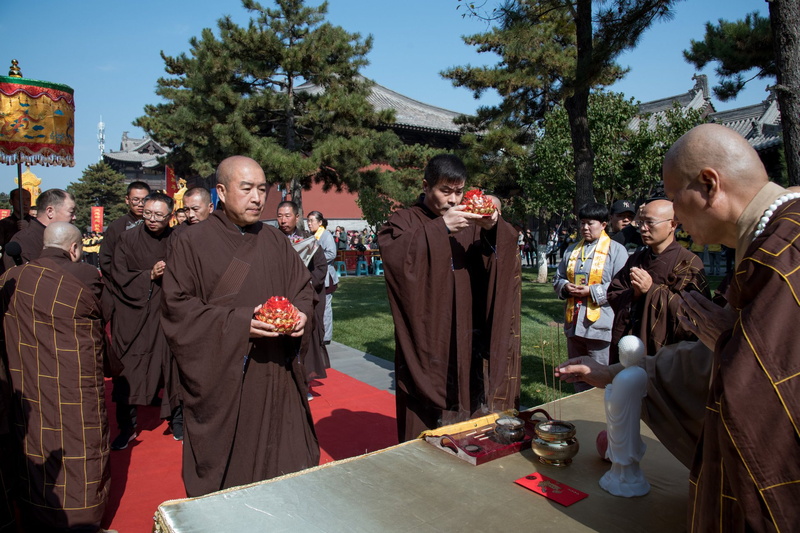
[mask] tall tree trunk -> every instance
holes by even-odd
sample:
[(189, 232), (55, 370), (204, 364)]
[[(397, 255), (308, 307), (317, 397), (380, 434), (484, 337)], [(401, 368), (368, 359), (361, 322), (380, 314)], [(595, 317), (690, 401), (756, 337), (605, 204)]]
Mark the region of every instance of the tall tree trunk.
[(768, 0), (777, 70), (777, 81), (776, 92), (780, 109), (786, 165), (790, 185), (800, 185), (800, 3), (796, 0)]
[[(294, 99), (293, 82), (294, 78), (290, 76), (287, 81), (287, 95), (286, 120), (286, 149), (291, 152), (295, 152), (297, 148), (296, 137), (296, 131), (294, 111)], [(305, 219), (303, 210), (302, 195), (302, 185), (301, 180), (297, 177), (293, 177), (290, 182), (289, 189), (291, 195), (292, 201), (297, 203), (299, 219), (297, 224), (300, 229), (305, 229)]]
[(575, 169), (576, 190), (575, 203), (573, 209), (575, 213), (585, 204), (594, 200), (593, 181), (593, 171), (594, 153), (592, 149), (588, 119), (589, 80), (592, 58), (592, 0), (578, 0), (575, 14), (577, 45), (577, 62), (574, 91), (572, 95), (566, 99), (565, 104), (569, 119)]

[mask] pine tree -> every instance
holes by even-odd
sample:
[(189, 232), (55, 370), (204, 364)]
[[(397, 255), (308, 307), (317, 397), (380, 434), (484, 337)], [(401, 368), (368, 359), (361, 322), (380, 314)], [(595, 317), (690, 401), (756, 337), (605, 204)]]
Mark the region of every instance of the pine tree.
[[(780, 110), (786, 168), (790, 185), (800, 185), (800, 3), (796, 0), (769, 0), (769, 19), (762, 17), (756, 12), (746, 15), (744, 19), (732, 22), (720, 19), (717, 25), (707, 23), (704, 41), (691, 41), (691, 49), (684, 51), (685, 58), (699, 69), (711, 62), (719, 63), (716, 71), (721, 81), (714, 89), (715, 95), (723, 101), (735, 98), (746, 84), (753, 79), (775, 78), (777, 83), (773, 88), (777, 97)], [(758, 70), (750, 79), (744, 80), (744, 73), (754, 69)]]
[(394, 121), (391, 112), (376, 113), (367, 100), (371, 83), (358, 74), (372, 45), (371, 35), (365, 39), (324, 21), (328, 3), (306, 8), (302, 0), (276, 0), (276, 9), (266, 9), (254, 0), (243, 0), (243, 6), (253, 14), (247, 27), (239, 27), (227, 16), (218, 21), (219, 38), (209, 29), (203, 29), (200, 39), (191, 39), (191, 55), (182, 54), (173, 58), (162, 54), (170, 78), (159, 78), (157, 91), (168, 103), (145, 106), (146, 114), (135, 122), (159, 142), (174, 148), (168, 159), (180, 174), (195, 173), (208, 176), (223, 158), (236, 154), (250, 156), (261, 164), (270, 183), (288, 183), (292, 198), (300, 205), (302, 218), (302, 190), (321, 180), (326, 188), (358, 190), (364, 181), (360, 169), (377, 160), (384, 160), (399, 140), (392, 132), (378, 130), (378, 126)]
[[(746, 15), (744, 19), (731, 22), (720, 18), (717, 24), (706, 23), (704, 40), (700, 41), (692, 40), (689, 49), (683, 52), (685, 59), (699, 69), (703, 69), (708, 63), (717, 62), (716, 72), (721, 83), (713, 88), (714, 95), (722, 101), (730, 100), (736, 97), (748, 82), (754, 79), (775, 78), (777, 73), (773, 48), (771, 24), (769, 18), (761, 17), (757, 11)], [(743, 73), (754, 69), (758, 71), (749, 79), (745, 80)]]
[(68, 185), (67, 190), (74, 196), (77, 206), (75, 223), (82, 231), (91, 226), (91, 206), (104, 206), (104, 226), (128, 212), (124, 199), (126, 192), (126, 186), (124, 180), (124, 175), (116, 171), (103, 161), (86, 167), (78, 181)]
[[(494, 125), (501, 125), (519, 131), (517, 142), (523, 145), (534, 139), (546, 111), (557, 104), (562, 104), (568, 115), (575, 176), (575, 210), (593, 198), (594, 153), (588, 119), (588, 102), (591, 88), (611, 84), (625, 73), (614, 61), (622, 52), (635, 46), (642, 33), (655, 21), (669, 16), (671, 7), (678, 0), (611, 0), (605, 3), (589, 0), (517, 0), (508, 2), (494, 12), (493, 17), (499, 24), (486, 33), (465, 37), (465, 42), (478, 47), (479, 52), (495, 52), (501, 59), (494, 67), (478, 68), (467, 66), (447, 70), (442, 75), (453, 80), (454, 85), (470, 88), (477, 97), (488, 88), (495, 88), (504, 100), (496, 107), (481, 109), (471, 124), (475, 130), (485, 130)], [(486, 155), (494, 157), (488, 149)]]

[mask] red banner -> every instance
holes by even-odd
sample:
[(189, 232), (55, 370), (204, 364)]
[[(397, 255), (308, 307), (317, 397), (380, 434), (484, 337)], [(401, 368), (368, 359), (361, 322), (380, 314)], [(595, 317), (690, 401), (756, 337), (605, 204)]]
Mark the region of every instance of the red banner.
[(11, 214), (11, 210), (9, 209), (0, 209), (0, 219), (9, 217)]
[(175, 194), (179, 189), (176, 176), (173, 168), (167, 165), (165, 168), (166, 193), (169, 197), (173, 198)]
[(103, 232), (104, 212), (104, 208), (101, 206), (91, 206), (91, 231), (101, 233)]

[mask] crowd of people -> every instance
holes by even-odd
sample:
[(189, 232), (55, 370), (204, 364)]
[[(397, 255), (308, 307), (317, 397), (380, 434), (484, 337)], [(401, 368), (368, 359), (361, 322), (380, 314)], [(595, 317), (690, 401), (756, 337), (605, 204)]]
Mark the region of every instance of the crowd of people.
[[(17, 518), (23, 531), (98, 531), (109, 493), (109, 454), (138, 438), (137, 407), (160, 402), (162, 415), (183, 447), (183, 478), (187, 496), (194, 497), (316, 466), (321, 456), (309, 407), (312, 380), (325, 378), (332, 332), (332, 296), (339, 282), (333, 264), (339, 250), (380, 246), (394, 328), (398, 440), (416, 439), (422, 431), (519, 406), (521, 367), (521, 252), (534, 249), (534, 237), (504, 220), (499, 199), (492, 215), (473, 213), (462, 202), (468, 176), (464, 163), (452, 154), (440, 154), (426, 164), (417, 202), (395, 212), (376, 234), (330, 229), (322, 212), (310, 211), (303, 231), (298, 205), (286, 200), (276, 208), (277, 227), (260, 222), (268, 188), (263, 170), (255, 160), (237, 155), (221, 161), (216, 172), (217, 210), (207, 189), (191, 188), (184, 194), (184, 220), (174, 219), (173, 199), (137, 181), (127, 186), (128, 213), (110, 224), (103, 235), (96, 268), (83, 261), (83, 237), (74, 225), (75, 198), (60, 189), (45, 190), (36, 201), (36, 217), (11, 216), (1, 222), (4, 273), (0, 279), (4, 350), (0, 359), (0, 529)], [(741, 136), (721, 126), (703, 124), (680, 138), (667, 153), (663, 170), (666, 197), (651, 198), (638, 207), (623, 199), (610, 207), (594, 202), (580, 207), (574, 238), (565, 227), (548, 235), (548, 257), (558, 263), (552, 287), (565, 304), (564, 330), (570, 359), (555, 372), (579, 391), (608, 384), (621, 369), (615, 345), (626, 334), (640, 336), (649, 355), (644, 362), (649, 381), (642, 416), (666, 447), (692, 471), (687, 521), (691, 531), (787, 530), (799, 520), (795, 503), (800, 493), (800, 447), (796, 425), (796, 335), (800, 194), (771, 183), (757, 155)], [(703, 247), (718, 243), (734, 251), (735, 267), (711, 299), (701, 257), (681, 242), (684, 231)], [(263, 303), (277, 295), (292, 303), (292, 321), (283, 329), (259, 317)], [(111, 443), (104, 400), (104, 376), (112, 376), (117, 436)]]

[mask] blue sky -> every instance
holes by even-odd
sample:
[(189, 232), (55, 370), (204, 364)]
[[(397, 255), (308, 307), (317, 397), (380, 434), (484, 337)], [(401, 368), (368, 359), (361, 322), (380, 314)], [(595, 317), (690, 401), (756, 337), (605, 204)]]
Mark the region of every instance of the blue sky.
[[(175, 0), (124, 2), (117, 0), (38, 1), (35, 10), (23, 9), (19, 3), (0, 1), (0, 33), (5, 36), (0, 55), (0, 71), (5, 75), (12, 59), (19, 59), (24, 77), (66, 84), (76, 91), (76, 167), (34, 167), (30, 169), (43, 179), (42, 188), (61, 187), (79, 179), (84, 168), (98, 160), (97, 126), (101, 116), (106, 127), (106, 150), (118, 150), (123, 131), (136, 138), (145, 134), (130, 123), (143, 113), (144, 105), (160, 101), (154, 92), (157, 78), (164, 74), (160, 51), (173, 56), (189, 50), (188, 40), (206, 27), (216, 28), (216, 20), (227, 13), (238, 23), (244, 25), (249, 17), (239, 0)], [(460, 36), (486, 31), (486, 24), (463, 16), (456, 0), (329, 0), (328, 20), (352, 32), (374, 36), (374, 46), (368, 57), (371, 64), (361, 72), (381, 85), (426, 103), (469, 114), (479, 106), (497, 103), (497, 95), (489, 94), (477, 102), (467, 89), (455, 88), (438, 74), (451, 66), (493, 64), (497, 59), (464, 44)], [(734, 20), (756, 10), (767, 16), (767, 3), (760, 0), (685, 0), (677, 4), (672, 21), (658, 23), (644, 35), (638, 47), (622, 56), (618, 62), (632, 71), (612, 88), (644, 102), (685, 92), (693, 86), (694, 68), (683, 60), (682, 53), (693, 39), (702, 39), (705, 21)], [(735, 102), (713, 102), (717, 111), (759, 102), (766, 98), (765, 82), (753, 82)], [(0, 166), (0, 190), (12, 189), (16, 166)], [(714, 85), (713, 65), (703, 71)]]

